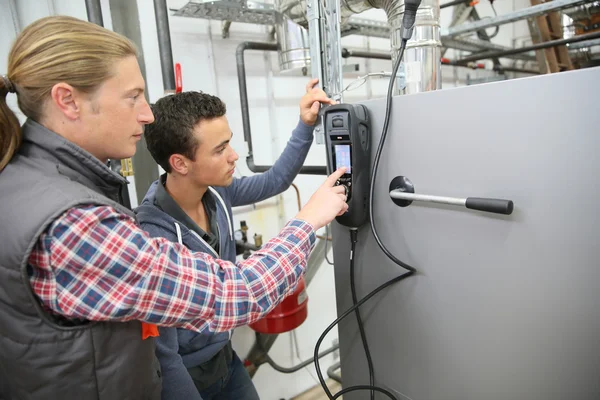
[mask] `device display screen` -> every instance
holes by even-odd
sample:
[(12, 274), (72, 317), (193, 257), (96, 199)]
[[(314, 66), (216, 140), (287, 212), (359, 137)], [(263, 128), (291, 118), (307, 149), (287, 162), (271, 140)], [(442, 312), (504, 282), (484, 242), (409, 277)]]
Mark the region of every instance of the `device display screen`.
[(335, 149), (336, 169), (343, 167), (347, 168), (346, 169), (346, 173), (351, 174), (351, 152), (350, 145), (335, 145)]

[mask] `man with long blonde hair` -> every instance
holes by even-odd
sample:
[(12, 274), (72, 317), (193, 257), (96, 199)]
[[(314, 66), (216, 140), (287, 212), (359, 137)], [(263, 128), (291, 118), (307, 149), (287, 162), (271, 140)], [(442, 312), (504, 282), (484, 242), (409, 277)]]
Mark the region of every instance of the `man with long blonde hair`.
[[(132, 157), (145, 126), (155, 119), (143, 95), (144, 85), (133, 45), (122, 36), (93, 24), (68, 17), (48, 17), (32, 23), (17, 38), (8, 57), (8, 72), (0, 77), (0, 364), (0, 399), (160, 399), (160, 374), (152, 340), (143, 340), (141, 322), (211, 332), (222, 332), (260, 319), (296, 288), (315, 240), (315, 232), (347, 209), (343, 189), (333, 185), (344, 170), (333, 173), (284, 229), (249, 259), (236, 264), (191, 251), (181, 245), (159, 238), (151, 238), (139, 228), (131, 211), (119, 204), (127, 180), (106, 168), (106, 160)], [(14, 93), (27, 120), (22, 127), (6, 103), (6, 95)]]

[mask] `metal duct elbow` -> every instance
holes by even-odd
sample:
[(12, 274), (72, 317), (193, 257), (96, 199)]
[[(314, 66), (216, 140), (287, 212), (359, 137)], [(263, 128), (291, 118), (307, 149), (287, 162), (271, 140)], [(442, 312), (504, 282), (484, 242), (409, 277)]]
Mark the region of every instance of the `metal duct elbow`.
[(351, 16), (355, 14), (359, 14), (369, 9), (374, 8), (383, 8), (375, 5), (375, 1), (372, 2), (368, 0), (340, 0), (340, 14), (342, 25), (346, 23)]
[[(441, 45), (440, 22), (440, 9), (439, 0), (422, 0), (421, 4), (418, 9), (412, 37), (407, 43), (403, 61), (399, 69), (397, 87), (400, 94), (409, 94), (441, 89)], [(396, 60), (401, 43), (402, 21), (404, 14), (404, 0), (341, 0), (341, 19), (347, 18), (354, 13), (362, 12), (369, 8), (383, 9), (386, 13), (390, 30), (392, 63)]]
[[(407, 43), (403, 61), (399, 69), (397, 87), (399, 94), (410, 94), (441, 89), (441, 54), (440, 9), (439, 0), (422, 0), (421, 4), (418, 9), (412, 37)], [(308, 35), (306, 29), (308, 25), (306, 17), (307, 5), (306, 1), (290, 0), (276, 0), (275, 4), (278, 16), (276, 27), (279, 45), (279, 62), (281, 71), (302, 69), (305, 74), (310, 67), (310, 56)], [(392, 62), (396, 60), (401, 43), (402, 21), (404, 14), (404, 0), (340, 0), (340, 14), (342, 27), (352, 15), (361, 13), (372, 8), (383, 9), (386, 13), (390, 30), (391, 50)]]
[(307, 4), (306, 0), (275, 0), (275, 9), (279, 14), (283, 14), (288, 19), (297, 24), (307, 29), (308, 29), (307, 12)]
[(278, 54), (280, 70), (283, 73), (289, 72), (294, 73), (298, 71), (306, 77), (311, 67), (310, 60), (310, 54), (309, 37), (307, 29), (308, 23), (306, 19), (306, 1), (275, 0), (276, 16), (276, 22), (275, 27), (278, 43)]
[[(399, 76), (397, 86), (401, 94), (410, 94), (441, 89), (441, 46), (440, 5), (438, 0), (423, 0), (417, 12), (413, 34), (407, 44), (402, 64), (400, 70), (405, 76)], [(390, 6), (386, 11), (391, 29), (392, 59), (395, 63), (401, 42), (402, 22), (404, 11), (402, 6)]]

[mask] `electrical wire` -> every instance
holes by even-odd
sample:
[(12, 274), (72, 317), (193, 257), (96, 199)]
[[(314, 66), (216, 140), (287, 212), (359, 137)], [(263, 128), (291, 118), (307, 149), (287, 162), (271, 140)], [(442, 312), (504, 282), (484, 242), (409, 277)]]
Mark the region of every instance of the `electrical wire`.
[[(369, 374), (369, 382), (371, 387), (375, 386), (374, 377), (374, 370), (373, 363), (367, 340), (363, 322), (358, 308), (354, 309), (360, 334), (367, 361)], [(357, 240), (358, 229), (350, 229), (351, 241), (350, 266), (350, 281), (353, 306), (355, 306), (358, 302), (357, 298), (355, 281), (354, 258)], [(375, 391), (371, 389), (370, 394), (371, 400), (374, 400)]]
[[(328, 264), (333, 266), (335, 264), (329, 260), (328, 255), (328, 243), (329, 239), (327, 239), (325, 243), (325, 259)], [(329, 233), (329, 225), (326, 225), (325, 230), (326, 228), (326, 237), (329, 238), (330, 238)]]
[[(353, 311), (356, 310), (376, 294), (388, 287), (416, 273), (416, 269), (393, 255), (382, 242), (378, 234), (374, 221), (374, 213), (373, 204), (375, 183), (379, 162), (388, 131), (391, 114), (391, 106), (395, 81), (399, 67), (403, 57), (408, 39), (402, 39), (397, 59), (396, 59), (388, 88), (386, 100), (386, 109), (382, 133), (377, 150), (371, 175), (371, 181), (369, 197), (371, 200), (369, 206), (369, 215), (371, 231), (379, 247), (389, 259), (407, 271), (381, 285), (351, 307), (325, 329), (316, 344), (314, 354), (314, 360), (317, 374), (320, 382), (326, 394), (330, 400), (334, 400), (344, 393), (360, 390), (364, 390), (377, 391), (383, 393), (393, 400), (397, 400), (395, 396), (388, 391), (384, 389), (370, 385), (362, 385), (349, 387), (333, 395), (327, 386), (320, 368), (318, 357), (320, 346), (325, 337), (339, 322)], [(351, 266), (354, 255), (352, 251), (351, 258)], [(367, 352), (368, 347), (365, 347), (365, 352)]]
[[(489, 38), (490, 40), (494, 38), (498, 35), (500, 27), (501, 26), (497, 25), (493, 34), (489, 36)], [(493, 0), (490, 0), (490, 5), (494, 13), (494, 16), (497, 17), (498, 15), (496, 11), (495, 7), (493, 3)]]
[[(391, 107), (393, 91), (395, 79), (391, 79), (388, 88), (386, 102), (386, 108), (382, 133), (376, 153), (371, 176), (371, 181), (369, 195), (370, 200), (369, 209), (369, 216), (371, 231), (378, 245), (387, 257), (396, 264), (407, 270), (404, 274), (400, 275), (406, 277), (411, 275), (416, 272), (415, 268), (404, 262), (393, 255), (382, 242), (377, 232), (374, 215), (374, 191), (379, 162), (385, 142), (387, 136), (391, 114)], [(392, 77), (396, 77), (407, 44), (407, 40), (403, 38), (398, 56), (393, 68)]]
[[(405, 8), (405, 14), (403, 18), (403, 24), (402, 38), (398, 55), (393, 67), (392, 78), (389, 83), (386, 101), (386, 109), (382, 133), (376, 153), (371, 178), (369, 194), (369, 215), (371, 231), (379, 247), (389, 259), (407, 271), (381, 285), (369, 293), (362, 300), (357, 301), (355, 293), (353, 293), (353, 306), (347, 310), (331, 324), (327, 327), (318, 340), (314, 352), (314, 360), (317, 374), (320, 382), (329, 399), (333, 400), (345, 393), (360, 390), (370, 390), (373, 397), (375, 391), (383, 393), (393, 400), (397, 400), (393, 394), (386, 390), (372, 385), (360, 385), (347, 388), (337, 393), (334, 397), (327, 386), (320, 368), (318, 357), (320, 345), (329, 331), (354, 310), (358, 311), (359, 307), (376, 294), (389, 286), (398, 282), (415, 273), (416, 269), (394, 256), (381, 241), (374, 222), (374, 189), (379, 162), (388, 131), (391, 114), (391, 106), (393, 95), (393, 90), (399, 67), (402, 61), (408, 40), (411, 36), (417, 9), (421, 0), (411, 1), (410, 7)], [(354, 254), (357, 232), (351, 232), (352, 245), (351, 258), (351, 268), (353, 277), (353, 268)], [(361, 336), (368, 360), (370, 355), (363, 330)], [(356, 312), (359, 323), (359, 330), (362, 325), (360, 314)]]
[(378, 72), (370, 72), (365, 75), (357, 77), (357, 78), (349, 83), (339, 94), (340, 95), (347, 91), (351, 91), (357, 89), (363, 85), (369, 78), (376, 77), (392, 77), (391, 72), (382, 71)]
[[(327, 386), (320, 368), (319, 357), (319, 348), (326, 336), (339, 322), (365, 303), (381, 291), (405, 278), (410, 275), (404, 274), (392, 279), (384, 283), (369, 293), (355, 305), (346, 310), (346, 311), (326, 328), (317, 341), (313, 356), (316, 370), (320, 383), (329, 399), (335, 399)], [(391, 399), (397, 400), (392, 394)], [(357, 390), (365, 390), (360, 386), (354, 386), (362, 388)], [(355, 387), (346, 388), (347, 391)]]
[[(500, 27), (499, 25), (496, 25), (495, 29), (493, 34), (489, 35), (486, 33), (485, 29), (477, 32), (477, 36), (482, 40), (490, 40), (494, 38), (498, 35)], [(496, 10), (494, 4), (493, 5), (494, 0), (490, 0), (490, 5), (496, 18), (498, 15)], [(488, 18), (492, 18), (490, 17), (485, 17)]]
[(334, 400), (345, 394), (349, 392), (361, 390), (367, 390), (376, 391), (380, 392), (384, 394), (388, 397), (393, 400), (397, 400), (395, 396), (392, 393), (385, 389), (378, 387), (367, 385), (358, 385), (356, 386), (350, 387), (342, 390), (335, 394), (332, 398)]

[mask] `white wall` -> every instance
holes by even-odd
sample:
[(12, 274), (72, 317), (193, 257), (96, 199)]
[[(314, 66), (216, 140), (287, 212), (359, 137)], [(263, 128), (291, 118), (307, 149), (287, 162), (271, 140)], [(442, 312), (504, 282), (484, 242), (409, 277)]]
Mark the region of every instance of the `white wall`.
[[(220, 22), (171, 16), (170, 23), (174, 61), (181, 63), (184, 90), (200, 90), (220, 96), (227, 105), (230, 124), (234, 133), (232, 144), (239, 154), (238, 175), (250, 175), (244, 162), (247, 150), (243, 137), (235, 57), (236, 46), (243, 41), (269, 41), (266, 27), (232, 23), (229, 39), (221, 39)], [(256, 164), (272, 164), (285, 145), (298, 119), (298, 104), (308, 78), (279, 76), (276, 53), (246, 52), (246, 67), (255, 160)], [(308, 289), (309, 299), (309, 318), (297, 331), (299, 358), (293, 348), (290, 334), (281, 335), (270, 354), (280, 365), (291, 366), (312, 356), (315, 342), (325, 327), (336, 318), (333, 267), (324, 264)], [(239, 227), (239, 220), (246, 220), (250, 230), (250, 238), (256, 232), (261, 233), (265, 240), (276, 235), (284, 223), (298, 212), (294, 190), (289, 190), (277, 199), (268, 200), (258, 211), (250, 212), (248, 207), (235, 211), (235, 226)], [(279, 374), (265, 364), (259, 370), (254, 379), (262, 399), (290, 398), (317, 383), (313, 365), (292, 375)], [(155, 101), (163, 96), (163, 90), (153, 5), (150, 0), (138, 0), (150, 101)], [(41, 17), (55, 13), (86, 19), (85, 1), (59, 0), (19, 0), (17, 6), (17, 23), (21, 28)], [(16, 34), (8, 0), (0, 0), (0, 73), (6, 72), (7, 54)], [(345, 93), (345, 101), (350, 102), (372, 97), (384, 97), (387, 87), (387, 80), (375, 78), (355, 91)], [(474, 78), (492, 75), (490, 71), (472, 71), (443, 67), (443, 87), (463, 85), (467, 72)], [(343, 46), (355, 48), (369, 48), (375, 51), (389, 51), (389, 40), (351, 36), (343, 39)], [(254, 336), (250, 328), (239, 328), (234, 337), (235, 348), (243, 359), (253, 342)], [(324, 178), (300, 175), (296, 180), (305, 203)], [(510, 46), (514, 37), (528, 32), (519, 24), (503, 26), (494, 42)], [(389, 61), (351, 59), (343, 62), (361, 64), (360, 76), (367, 71), (392, 71)], [(325, 165), (324, 147), (314, 144), (305, 165)], [(512, 1), (503, 0), (495, 2), (499, 14), (510, 12), (515, 6), (519, 8), (528, 5), (528, 0)], [(360, 17), (385, 20), (384, 11), (370, 10)], [(102, 1), (105, 26), (112, 27), (107, 0)], [(493, 15), (487, 2), (483, 1), (477, 6), (481, 16)], [(323, 349), (330, 346), (338, 334), (335, 329), (324, 342)], [(323, 373), (333, 363), (333, 356), (329, 355), (322, 360)], [(447, 26), (451, 17), (451, 10), (442, 10), (443, 25)], [(172, 8), (183, 6), (186, 0), (172, 0), (167, 3)], [(460, 53), (451, 51), (446, 55), (450, 58), (460, 57)], [(344, 86), (355, 78), (357, 74), (345, 77)], [(135, 191), (131, 190), (132, 200), (136, 204)], [(9, 102), (14, 106), (14, 96), (10, 95)], [(269, 85), (273, 91), (271, 95), (268, 90)]]

